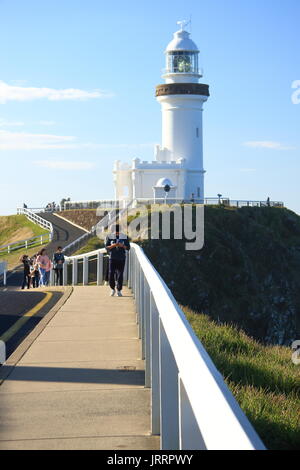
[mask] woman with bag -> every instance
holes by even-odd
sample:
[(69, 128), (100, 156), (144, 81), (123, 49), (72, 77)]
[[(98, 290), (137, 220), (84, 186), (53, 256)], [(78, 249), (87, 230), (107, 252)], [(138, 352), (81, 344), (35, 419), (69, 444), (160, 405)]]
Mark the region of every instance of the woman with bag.
[(40, 285), (43, 286), (48, 286), (49, 282), (50, 275), (50, 271), (52, 266), (52, 264), (46, 252), (45, 248), (39, 252), (36, 262), (38, 263), (41, 276), (40, 281)]

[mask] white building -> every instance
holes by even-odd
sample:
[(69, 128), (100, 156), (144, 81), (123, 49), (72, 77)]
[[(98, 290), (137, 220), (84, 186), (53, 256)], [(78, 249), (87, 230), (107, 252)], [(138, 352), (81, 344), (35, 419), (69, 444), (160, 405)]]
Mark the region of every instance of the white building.
[(165, 197), (164, 186), (170, 186), (169, 199), (177, 198), (188, 201), (192, 199), (204, 199), (204, 182), (202, 120), (203, 103), (209, 98), (209, 86), (198, 82), (202, 76), (198, 63), (199, 50), (196, 45), (190, 38), (190, 33), (184, 30), (184, 22), (178, 22), (182, 25), (180, 30), (174, 33), (174, 38), (168, 45), (165, 52), (166, 58), (166, 68), (163, 75), (166, 84), (156, 86), (156, 99), (161, 104), (162, 114), (162, 145), (155, 146), (155, 160), (151, 162), (134, 159), (131, 165), (117, 161), (114, 166), (115, 200), (128, 200), (145, 198), (154, 199)]

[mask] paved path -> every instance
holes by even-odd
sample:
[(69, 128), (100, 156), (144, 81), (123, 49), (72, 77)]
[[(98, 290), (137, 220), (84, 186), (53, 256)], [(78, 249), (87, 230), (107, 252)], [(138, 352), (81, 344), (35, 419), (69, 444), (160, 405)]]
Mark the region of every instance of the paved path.
[(5, 381), (0, 387), (0, 449), (159, 449), (159, 438), (150, 435), (150, 390), (144, 388), (144, 363), (141, 359), (141, 345), (138, 339), (133, 299), (129, 290), (124, 288), (124, 298), (108, 297), (108, 287), (76, 287), (71, 296), (34, 342)]
[(39, 216), (52, 223), (54, 231), (53, 236), (52, 242), (47, 245), (47, 250), (48, 254), (52, 256), (55, 251), (60, 244), (63, 248), (74, 241), (82, 235), (86, 233), (86, 231), (77, 227), (65, 220), (49, 212), (38, 213)]

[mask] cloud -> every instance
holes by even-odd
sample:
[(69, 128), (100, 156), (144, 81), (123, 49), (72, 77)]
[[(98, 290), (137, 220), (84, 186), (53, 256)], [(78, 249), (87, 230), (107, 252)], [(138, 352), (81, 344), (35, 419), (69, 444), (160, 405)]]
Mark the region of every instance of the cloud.
[(23, 123), (25, 122), (15, 121), (9, 121), (5, 119), (0, 118), (0, 127), (17, 127), (26, 125)]
[(145, 148), (154, 148), (155, 144), (156, 143), (144, 143), (130, 144), (126, 143), (114, 144), (110, 144), (86, 143), (88, 144), (83, 144), (84, 147), (86, 147), (98, 149), (125, 149), (135, 151), (141, 150)]
[(60, 136), (49, 134), (35, 134), (23, 132), (15, 132), (0, 130), (0, 150), (23, 150), (46, 149), (64, 149), (77, 148), (79, 144), (76, 142), (76, 138), (73, 136)]
[(136, 152), (144, 148), (153, 147), (154, 144), (150, 143), (132, 144), (102, 144), (86, 142), (78, 142), (76, 136), (61, 136), (53, 134), (39, 134), (23, 132), (14, 132), (0, 129), (0, 150), (32, 150), (55, 149), (96, 149), (100, 150), (119, 149), (126, 149)]
[(88, 170), (94, 167), (95, 163), (91, 162), (83, 161), (85, 162), (79, 161), (60, 161), (42, 160), (38, 160), (40, 161), (35, 161), (32, 163), (40, 167), (55, 170)]
[(273, 141), (248, 141), (250, 142), (246, 142), (242, 145), (249, 147), (256, 148), (262, 148), (276, 150), (294, 150), (295, 148), (296, 147), (286, 146), (284, 145), (279, 142)]
[(4, 81), (0, 81), (0, 103), (4, 104), (10, 101), (18, 101), (22, 102), (42, 99), (46, 99), (50, 101), (75, 100), (83, 100), (112, 97), (114, 94), (97, 89), (92, 91), (88, 91), (74, 88), (64, 89), (56, 89), (40, 87), (26, 87), (6, 84)]

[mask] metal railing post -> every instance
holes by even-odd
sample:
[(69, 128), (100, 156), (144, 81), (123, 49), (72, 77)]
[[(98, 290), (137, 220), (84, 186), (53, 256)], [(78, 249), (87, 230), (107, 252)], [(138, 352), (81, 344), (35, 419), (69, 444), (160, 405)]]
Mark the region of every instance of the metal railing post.
[(49, 282), (50, 286), (54, 286), (55, 282), (54, 279), (54, 269), (51, 269), (50, 272), (50, 277)]
[(67, 284), (68, 279), (67, 278), (67, 265), (68, 263), (66, 262), (64, 263), (63, 264), (63, 285), (66, 286)]
[(125, 284), (128, 280), (128, 254), (127, 253), (125, 260), (125, 264), (124, 269), (123, 280)]
[(179, 410), (179, 446), (180, 450), (207, 450), (202, 436), (189, 401), (184, 385), (179, 374), (178, 379)]
[(77, 258), (73, 258), (72, 263), (72, 285), (77, 285), (78, 281), (78, 262)]
[(97, 258), (97, 284), (98, 286), (102, 284), (103, 282), (103, 254), (99, 252), (98, 251)]
[(179, 413), (178, 384), (178, 369), (166, 334), (162, 323), (160, 319), (160, 366), (160, 409), (161, 407), (160, 416), (161, 444), (161, 450), (179, 450)]
[(7, 282), (7, 264), (4, 268), (3, 277), (3, 285), (6, 286)]
[(88, 257), (85, 256), (83, 259), (83, 284), (84, 286), (88, 284)]
[(146, 293), (145, 299), (144, 310), (143, 322), (144, 334), (144, 345), (145, 367), (145, 387), (150, 388), (151, 386), (151, 321), (150, 298), (150, 288)]
[(149, 300), (150, 305), (149, 307), (149, 311), (151, 319), (151, 353), (150, 351), (151, 359), (151, 428), (152, 434), (156, 435), (160, 435), (160, 340), (160, 336), (159, 327), (160, 329), (159, 314), (152, 293), (150, 293)]
[(132, 268), (132, 253), (130, 250), (128, 253), (128, 288), (131, 288), (132, 286), (131, 280), (132, 278), (132, 272), (131, 274)]
[(139, 266), (139, 276), (138, 280), (139, 284), (139, 294), (138, 311), (138, 315), (139, 333), (139, 338), (143, 337), (142, 336), (142, 321), (144, 306), (144, 275), (141, 266)]
[[(148, 313), (149, 309), (150, 289), (146, 277), (144, 280), (144, 287), (143, 306), (142, 313), (140, 317), (141, 328), (141, 332), (142, 350), (142, 358), (144, 361), (145, 357), (145, 350), (146, 346), (145, 335), (145, 318)], [(145, 379), (145, 382), (149, 383), (149, 378)]]

